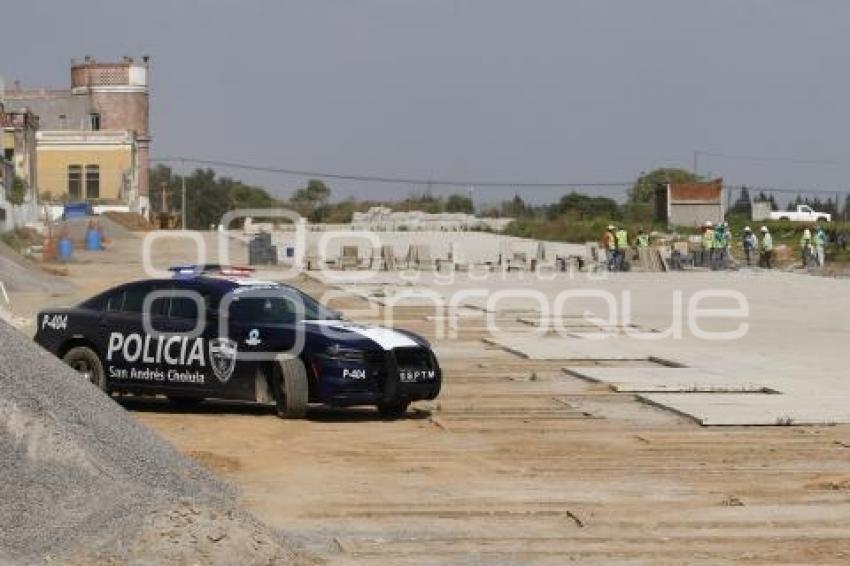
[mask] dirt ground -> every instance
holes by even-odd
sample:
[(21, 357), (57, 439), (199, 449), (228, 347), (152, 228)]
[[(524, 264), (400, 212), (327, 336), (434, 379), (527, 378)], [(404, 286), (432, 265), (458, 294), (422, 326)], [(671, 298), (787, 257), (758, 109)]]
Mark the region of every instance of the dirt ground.
[[(458, 340), (434, 340), (444, 371), (444, 389), (438, 401), (416, 404), (407, 419), (384, 422), (373, 409), (313, 409), (306, 420), (283, 421), (261, 406), (210, 403), (188, 412), (158, 400), (123, 402), (138, 419), (238, 487), (247, 509), (272, 526), (284, 529), (334, 564), (637, 563), (818, 563), (847, 564), (850, 558), (850, 426), (796, 427), (700, 427), (690, 420), (562, 373), (562, 363), (529, 361), (481, 342), (485, 331), (462, 319)], [(109, 255), (112, 268), (70, 267), (81, 296), (140, 275), (137, 260), (127, 254)], [(413, 307), (395, 314), (399, 326), (428, 335), (427, 311)], [(67, 302), (67, 298), (46, 298), (21, 293), (12, 299), (16, 314), (28, 316), (45, 302)], [(354, 297), (332, 305), (344, 311), (363, 308), (362, 300)], [(321, 291), (319, 284), (303, 278), (299, 283), (310, 293)]]

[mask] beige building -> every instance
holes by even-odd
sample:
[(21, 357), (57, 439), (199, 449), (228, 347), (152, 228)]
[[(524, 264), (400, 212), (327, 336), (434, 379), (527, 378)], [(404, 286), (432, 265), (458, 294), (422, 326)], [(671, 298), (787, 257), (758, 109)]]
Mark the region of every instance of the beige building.
[(22, 88), (17, 83), (5, 93), (6, 110), (31, 113), (38, 117), (39, 128), (35, 136), (37, 153), (35, 178), (37, 189), (43, 200), (55, 202), (87, 201), (94, 205), (124, 206), (145, 215), (149, 214), (148, 183), (149, 149), (149, 95), (148, 80), (149, 62), (146, 56), (140, 63), (128, 57), (119, 62), (98, 62), (88, 57), (81, 63), (72, 61), (70, 90), (58, 90)]
[(137, 140), (132, 131), (69, 131), (51, 130), (37, 132), (39, 180), (40, 193), (44, 200), (60, 200), (72, 202), (88, 201), (94, 204), (106, 204), (129, 203), (135, 196), (135, 190), (138, 185), (137, 164)]

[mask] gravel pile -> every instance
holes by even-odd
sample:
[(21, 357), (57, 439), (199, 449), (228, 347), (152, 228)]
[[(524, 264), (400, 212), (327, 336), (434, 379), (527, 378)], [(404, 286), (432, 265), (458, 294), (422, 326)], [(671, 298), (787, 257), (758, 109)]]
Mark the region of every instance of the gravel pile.
[(292, 563), (297, 557), (281, 537), (237, 508), (232, 490), (136, 421), (124, 409), (40, 347), (4, 323), (0, 322), (0, 493), (0, 563), (134, 563), (249, 564)]

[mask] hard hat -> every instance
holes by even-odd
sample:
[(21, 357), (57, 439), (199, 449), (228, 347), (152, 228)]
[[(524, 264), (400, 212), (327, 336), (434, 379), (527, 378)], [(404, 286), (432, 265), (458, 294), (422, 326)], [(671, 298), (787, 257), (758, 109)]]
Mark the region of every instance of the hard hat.
[(705, 227), (712, 227), (712, 225), (713, 225), (711, 221), (706, 221), (704, 224)]
[(762, 232), (768, 232), (768, 228), (766, 226), (762, 226), (761, 229)]
[(608, 230), (615, 230), (615, 226), (613, 225), (609, 225), (608, 228)]
[(744, 229), (745, 232), (751, 232), (751, 228), (748, 226), (747, 225)]

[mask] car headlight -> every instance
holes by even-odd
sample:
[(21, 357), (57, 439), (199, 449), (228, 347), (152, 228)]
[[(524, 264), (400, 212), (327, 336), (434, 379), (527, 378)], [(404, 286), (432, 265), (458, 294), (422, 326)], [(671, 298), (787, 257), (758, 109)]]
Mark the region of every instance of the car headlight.
[(364, 361), (364, 354), (362, 351), (344, 347), (337, 344), (333, 344), (326, 349), (324, 353), (324, 357), (330, 359), (339, 361), (361, 363)]

